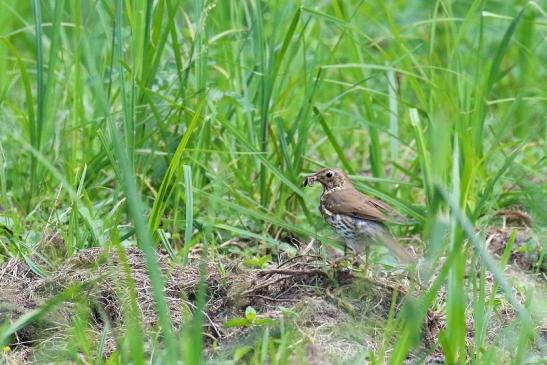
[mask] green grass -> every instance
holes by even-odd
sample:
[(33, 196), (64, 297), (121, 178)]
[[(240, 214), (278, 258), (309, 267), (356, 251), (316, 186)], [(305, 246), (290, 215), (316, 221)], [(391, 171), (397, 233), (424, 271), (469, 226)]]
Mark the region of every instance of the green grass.
[[(25, 260), (39, 275), (48, 276), (60, 259), (54, 256), (38, 261), (35, 255), (49, 228), (61, 233), (67, 254), (95, 246), (122, 248), (136, 244), (144, 253), (159, 318), (159, 333), (151, 343), (141, 335), (134, 290), (130, 283), (123, 312), (133, 325), (117, 336), (119, 347), (108, 363), (175, 363), (175, 358), (192, 365), (204, 361), (200, 314), (179, 333), (174, 330), (164, 296), (164, 285), (154, 250), (165, 249), (173, 261), (186, 262), (191, 247), (201, 244), (204, 261), (219, 262), (228, 253), (220, 245), (230, 239), (246, 239), (247, 255), (266, 256), (289, 250), (288, 232), (307, 242), (314, 237), (336, 247), (316, 210), (319, 191), (300, 188), (303, 175), (326, 165), (348, 170), (361, 191), (381, 198), (410, 218), (413, 224), (397, 231), (400, 236), (418, 236), (428, 264), (439, 270), (431, 285), (404, 303), (401, 316), (388, 320), (381, 348), (390, 354), (376, 353), (370, 358), (398, 364), (420, 345), (420, 325), (441, 288), (446, 289), (446, 327), (438, 341), (448, 363), (490, 363), (502, 344), (487, 342), (484, 336), (496, 312), (497, 293), (513, 306), (518, 315), (512, 326), (514, 334), (507, 363), (524, 363), (536, 349), (538, 315), (533, 303), (521, 303), (515, 295), (517, 284), (505, 276), (506, 255), (502, 265), (485, 250), (484, 234), (476, 234), (475, 229), (495, 226), (497, 211), (517, 206), (531, 214), (533, 234), (544, 248), (547, 228), (547, 118), (547, 7), (540, 1), (329, 1), (154, 1), (31, 1), (3, 0), (0, 7), (0, 263), (15, 257)], [(289, 326), (263, 332), (246, 355), (236, 351), (230, 359), (242, 357), (251, 363), (289, 364), (291, 356), (305, 356), (296, 332)], [(84, 313), (71, 331), (82, 345), (69, 351), (67, 361), (101, 363), (101, 345), (88, 338)], [(66, 297), (62, 293), (35, 311), (0, 327), (2, 345), (16, 331), (59, 304)], [(478, 332), (472, 343), (467, 342), (466, 318), (470, 311)], [(491, 273), (495, 279), (494, 293), (486, 293), (486, 279)], [(206, 304), (204, 287), (196, 298), (197, 312)]]

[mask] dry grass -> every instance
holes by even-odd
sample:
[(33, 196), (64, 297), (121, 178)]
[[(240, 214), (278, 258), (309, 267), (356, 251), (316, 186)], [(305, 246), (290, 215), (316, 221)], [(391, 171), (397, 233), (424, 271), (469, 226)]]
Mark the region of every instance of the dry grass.
[[(238, 342), (250, 329), (245, 327), (224, 327), (224, 323), (231, 318), (244, 316), (245, 308), (252, 306), (260, 318), (280, 319), (288, 310), (298, 313), (293, 322), (295, 327), (302, 336), (308, 358), (334, 359), (351, 358), (364, 349), (377, 351), (382, 342), (382, 333), (376, 333), (376, 324), (386, 323), (394, 291), (397, 292), (396, 313), (401, 303), (409, 294), (410, 281), (399, 273), (387, 275), (377, 268), (364, 276), (349, 269), (328, 265), (318, 256), (304, 254), (285, 259), (279, 266), (265, 269), (250, 269), (235, 261), (222, 262), (223, 271), (210, 261), (207, 265), (205, 279), (208, 299), (204, 310), (205, 318), (204, 332), (208, 345)], [(63, 329), (68, 329), (77, 302), (96, 303), (90, 325), (99, 337), (106, 320), (114, 330), (106, 342), (106, 356), (116, 349), (115, 333), (121, 333), (124, 327), (123, 302), (128, 294), (126, 281), (118, 255), (113, 251), (94, 248), (79, 251), (45, 278), (38, 277), (25, 263), (12, 259), (0, 267), (0, 298), (3, 305), (4, 317), (14, 319), (39, 306), (54, 295), (75, 284), (82, 286), (77, 298), (17, 333), (8, 359), (10, 363), (20, 363), (31, 358), (35, 345), (51, 336), (63, 336)], [(175, 264), (162, 254), (158, 254), (157, 258), (165, 283), (165, 294), (174, 326), (179, 330), (195, 309), (194, 303), (200, 280), (199, 259), (194, 259), (186, 266)], [(143, 253), (138, 248), (129, 248), (126, 252), (127, 260), (136, 289), (141, 321), (149, 333), (153, 333), (158, 323), (152, 291), (146, 269)], [(442, 290), (433, 307), (429, 310), (424, 329), (423, 350), (434, 349), (426, 358), (427, 363), (433, 363), (442, 357), (438, 345), (439, 334), (447, 327), (443, 308), (445, 300)], [(494, 342), (497, 332), (514, 320), (515, 314), (509, 305), (502, 305), (494, 324), (489, 327), (488, 340)], [(490, 233), (490, 248), (495, 253), (502, 252), (509, 232), (494, 228)], [(357, 344), (348, 334), (357, 322), (363, 332)], [(472, 316), (468, 314), (466, 326), (470, 345), (474, 338)], [(526, 240), (526, 231), (517, 235), (516, 246)], [(487, 278), (487, 292), (492, 291), (493, 278)], [(521, 269), (529, 268), (516, 257), (514, 261)], [(215, 352), (209, 347), (208, 354), (214, 358)]]

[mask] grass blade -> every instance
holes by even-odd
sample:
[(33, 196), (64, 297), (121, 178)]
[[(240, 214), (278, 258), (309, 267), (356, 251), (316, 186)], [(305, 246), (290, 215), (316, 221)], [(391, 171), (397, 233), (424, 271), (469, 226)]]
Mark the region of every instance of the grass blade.
[(192, 175), (192, 171), (190, 166), (184, 164), (183, 168), (184, 170), (185, 192), (186, 207), (185, 214), (186, 214), (185, 221), (184, 247), (183, 252), (183, 262), (186, 262), (187, 260), (188, 253), (191, 247), (192, 236), (193, 232), (193, 198)]
[(182, 157), (187, 145), (194, 130), (197, 126), (200, 118), (205, 99), (203, 99), (195, 111), (191, 120), (183, 136), (180, 141), (174, 154), (170, 161), (168, 168), (162, 180), (158, 194), (153, 205), (149, 220), (149, 225), (152, 232), (154, 232), (159, 226), (161, 218), (166, 208), (166, 204), (174, 189), (175, 182), (178, 176), (180, 163), (182, 162)]

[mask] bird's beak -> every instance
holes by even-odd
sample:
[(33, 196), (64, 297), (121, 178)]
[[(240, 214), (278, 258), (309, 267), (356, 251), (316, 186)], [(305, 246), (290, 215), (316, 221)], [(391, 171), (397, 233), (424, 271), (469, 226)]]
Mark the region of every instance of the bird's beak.
[(317, 181), (317, 177), (314, 175), (308, 175), (310, 176), (306, 176), (303, 182), (303, 186), (311, 186)]

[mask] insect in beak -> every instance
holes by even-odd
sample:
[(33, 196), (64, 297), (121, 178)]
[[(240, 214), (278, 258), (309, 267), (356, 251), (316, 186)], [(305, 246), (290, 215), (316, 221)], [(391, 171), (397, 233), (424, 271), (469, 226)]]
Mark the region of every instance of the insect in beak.
[(311, 186), (315, 183), (316, 179), (317, 178), (313, 175), (309, 175), (311, 176), (306, 176), (303, 182), (303, 186)]

